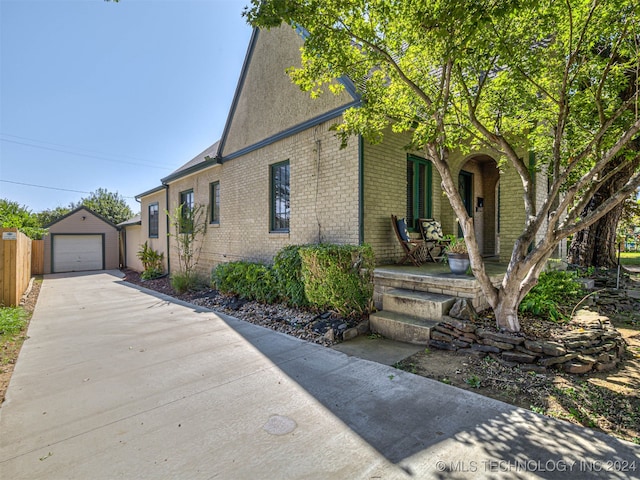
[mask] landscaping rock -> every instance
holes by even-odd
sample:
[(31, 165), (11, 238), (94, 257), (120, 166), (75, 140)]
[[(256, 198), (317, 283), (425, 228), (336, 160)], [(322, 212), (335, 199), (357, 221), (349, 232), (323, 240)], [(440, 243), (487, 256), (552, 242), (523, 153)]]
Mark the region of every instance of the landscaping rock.
[(452, 316), (445, 316), (443, 319), (442, 324), (449, 326), (464, 333), (474, 333), (476, 330), (476, 326), (471, 323), (470, 322), (451, 317)]
[(537, 358), (536, 356), (526, 354), (521, 352), (512, 351), (510, 352), (502, 352), (502, 358), (507, 361), (511, 362), (522, 363), (530, 364), (535, 362)]
[(478, 319), (478, 315), (475, 309), (470, 301), (466, 299), (458, 299), (451, 308), (448, 315), (450, 317), (463, 320), (474, 320)]
[(556, 342), (546, 341), (540, 342), (542, 348), (542, 352), (546, 355), (554, 356), (556, 357), (565, 355), (567, 352), (566, 348), (561, 344)]
[(476, 332), (479, 337), (485, 339), (490, 339), (498, 342), (507, 343), (514, 345), (519, 345), (525, 342), (525, 338), (521, 337), (510, 334), (502, 333), (492, 332), (482, 329), (478, 329)]
[(563, 365), (564, 371), (574, 374), (581, 374), (586, 373), (592, 370), (593, 364), (576, 362), (570, 362)]

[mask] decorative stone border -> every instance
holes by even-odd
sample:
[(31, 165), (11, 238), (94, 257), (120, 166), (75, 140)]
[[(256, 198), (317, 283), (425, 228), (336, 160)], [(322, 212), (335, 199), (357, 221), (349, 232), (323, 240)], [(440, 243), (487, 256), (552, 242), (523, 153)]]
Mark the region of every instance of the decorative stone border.
[(553, 341), (529, 339), (521, 335), (497, 332), (476, 325), (471, 321), (446, 316), (443, 320), (432, 329), (431, 334), (430, 347), (484, 356), (488, 354), (508, 365), (519, 365), (524, 370), (543, 372), (549, 367), (575, 374), (580, 374), (592, 371), (607, 371), (615, 368), (625, 352), (626, 344), (623, 338), (607, 318), (583, 309), (569, 325), (567, 331)]

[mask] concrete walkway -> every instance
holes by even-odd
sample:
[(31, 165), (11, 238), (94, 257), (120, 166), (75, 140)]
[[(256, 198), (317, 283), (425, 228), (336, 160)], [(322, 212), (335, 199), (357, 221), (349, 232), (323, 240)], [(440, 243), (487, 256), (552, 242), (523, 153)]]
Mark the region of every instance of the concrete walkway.
[(411, 374), (292, 338), (254, 325), (178, 302), (122, 282), (116, 272), (46, 276), (31, 325), (0, 415), (0, 479), (342, 479), (585, 478), (640, 478), (640, 447)]

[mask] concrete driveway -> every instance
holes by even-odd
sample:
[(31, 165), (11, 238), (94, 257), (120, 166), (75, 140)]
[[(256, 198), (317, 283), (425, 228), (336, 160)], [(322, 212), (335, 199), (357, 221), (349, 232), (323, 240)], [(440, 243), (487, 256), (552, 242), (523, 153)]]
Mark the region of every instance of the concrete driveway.
[(0, 479), (293, 479), (568, 478), (640, 478), (640, 447), (605, 435), (542, 416), (386, 366), (353, 357), (125, 284), (114, 271), (97, 273), (47, 276), (4, 404), (0, 410)]

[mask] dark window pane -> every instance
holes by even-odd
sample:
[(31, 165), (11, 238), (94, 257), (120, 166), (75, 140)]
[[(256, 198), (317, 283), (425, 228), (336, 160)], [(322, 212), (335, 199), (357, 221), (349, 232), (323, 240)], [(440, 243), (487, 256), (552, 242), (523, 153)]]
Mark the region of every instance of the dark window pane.
[(148, 214), (149, 222), (149, 228), (148, 237), (158, 237), (159, 213), (159, 209), (157, 203), (149, 205)]
[(289, 161), (271, 166), (271, 231), (288, 231), (290, 223), (290, 174)]

